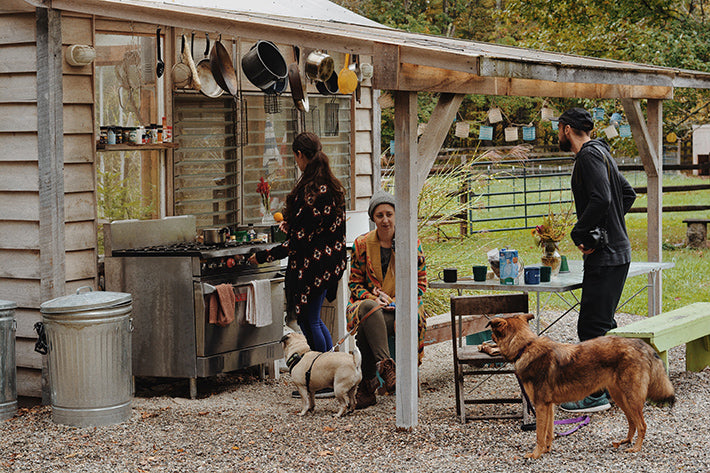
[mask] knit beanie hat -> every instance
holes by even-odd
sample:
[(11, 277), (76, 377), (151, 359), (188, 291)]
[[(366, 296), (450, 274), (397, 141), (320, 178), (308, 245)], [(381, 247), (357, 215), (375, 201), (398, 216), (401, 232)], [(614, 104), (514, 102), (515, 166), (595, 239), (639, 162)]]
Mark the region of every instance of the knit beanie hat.
[(372, 196), (369, 202), (368, 213), (371, 220), (374, 220), (373, 215), (376, 207), (382, 204), (390, 204), (394, 209), (395, 203), (394, 196), (390, 193), (379, 188)]

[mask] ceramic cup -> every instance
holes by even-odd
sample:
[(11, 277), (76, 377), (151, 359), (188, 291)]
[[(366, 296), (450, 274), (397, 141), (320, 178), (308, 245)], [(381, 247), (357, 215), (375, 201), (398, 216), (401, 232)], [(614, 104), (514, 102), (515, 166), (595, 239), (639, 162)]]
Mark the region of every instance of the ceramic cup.
[(488, 267), (485, 265), (474, 265), (472, 268), (473, 273), (473, 277), (475, 281), (485, 281), (487, 277), (487, 273)]
[[(455, 268), (446, 268), (439, 272), (439, 279), (443, 280), (445, 282), (452, 283), (457, 282), (457, 269)], [(443, 271), (443, 275), (442, 277), (442, 273)]]
[(552, 268), (549, 266), (540, 266), (540, 282), (550, 282)]
[(526, 284), (534, 285), (540, 283), (540, 266), (526, 266), (524, 270), (524, 278)]

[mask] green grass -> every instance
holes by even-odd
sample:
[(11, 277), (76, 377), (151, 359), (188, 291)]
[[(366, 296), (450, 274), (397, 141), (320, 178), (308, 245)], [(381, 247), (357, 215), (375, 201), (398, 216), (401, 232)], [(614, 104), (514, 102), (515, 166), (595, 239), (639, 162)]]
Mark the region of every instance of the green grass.
[[(710, 253), (707, 249), (701, 250), (688, 249), (684, 247), (686, 227), (682, 220), (689, 217), (710, 218), (710, 211), (698, 212), (667, 213), (663, 215), (663, 261), (676, 263), (674, 269), (663, 271), (662, 284), (663, 290), (662, 311), (668, 311), (697, 301), (710, 301)], [(460, 275), (469, 275), (473, 264), (486, 263), (486, 252), (491, 249), (505, 247), (517, 249), (525, 264), (539, 264), (541, 251), (535, 244), (528, 229), (515, 231), (493, 232), (475, 234), (464, 239), (438, 242), (431, 236), (422, 236), (429, 278), (434, 280), (441, 268), (458, 267)], [(646, 213), (627, 214), (626, 221), (632, 248), (633, 261), (647, 261)], [(666, 193), (663, 197), (663, 205), (681, 205), (696, 204), (709, 201), (710, 191)], [(448, 311), (450, 291), (429, 289), (424, 297), (425, 306), (429, 314), (440, 314)], [(647, 295), (644, 291), (623, 307), (621, 311), (641, 315), (647, 315)], [(673, 174), (664, 176), (664, 185), (688, 185), (708, 182), (706, 178)], [(647, 277), (637, 276), (627, 280), (622, 298), (622, 302), (647, 284)], [(570, 259), (581, 259), (581, 254), (567, 236), (560, 244), (560, 252)], [(639, 173), (626, 176), (633, 186), (645, 186), (645, 175)], [(510, 222), (485, 222), (489, 227), (497, 224), (499, 228), (522, 224)], [(639, 195), (634, 207), (646, 207), (647, 199), (645, 195)], [(442, 228), (447, 235), (458, 235), (458, 230), (454, 225)], [(550, 298), (551, 307), (562, 308), (562, 303)], [(532, 225), (539, 223), (533, 220)]]

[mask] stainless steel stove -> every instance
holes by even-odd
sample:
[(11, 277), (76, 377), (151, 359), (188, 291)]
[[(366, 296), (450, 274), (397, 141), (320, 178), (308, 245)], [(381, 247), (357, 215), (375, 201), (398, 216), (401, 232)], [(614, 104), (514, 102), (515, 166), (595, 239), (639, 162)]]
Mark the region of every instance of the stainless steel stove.
[[(143, 222), (133, 221), (113, 222), (105, 232), (108, 241), (105, 262), (106, 290), (131, 293), (133, 297), (133, 375), (144, 376), (190, 378), (190, 397), (196, 397), (196, 379), (267, 363), (283, 357), (279, 341), (283, 334), (284, 300), (282, 266), (279, 262), (254, 266), (245, 263), (249, 253), (275, 245), (271, 244), (232, 243), (221, 245), (206, 245), (192, 241), (179, 241), (181, 236), (195, 236), (194, 219), (181, 219), (178, 228), (184, 223), (188, 228), (177, 231), (165, 231), (158, 221), (151, 221), (149, 231), (139, 228)], [(229, 284), (236, 288), (258, 279), (270, 279), (271, 286), (272, 323), (264, 328), (240, 324), (237, 319), (225, 328), (208, 323), (205, 299), (218, 284)], [(163, 219), (166, 227), (175, 226), (176, 220)], [(237, 304), (237, 310), (244, 310), (244, 304)], [(135, 237), (142, 234), (149, 235), (143, 239)], [(145, 240), (145, 247), (135, 244)]]

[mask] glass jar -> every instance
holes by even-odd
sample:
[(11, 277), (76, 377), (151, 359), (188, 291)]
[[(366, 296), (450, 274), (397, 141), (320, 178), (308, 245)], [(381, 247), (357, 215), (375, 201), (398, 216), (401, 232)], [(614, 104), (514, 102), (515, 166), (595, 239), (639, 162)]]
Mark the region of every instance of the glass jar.
[(561, 256), (557, 248), (557, 243), (553, 241), (543, 241), (542, 244), (543, 254), (541, 258), (542, 265), (546, 266), (550, 266), (552, 268), (551, 273), (553, 277), (557, 276), (559, 274), (561, 262)]

